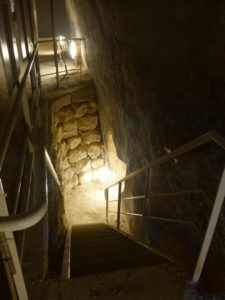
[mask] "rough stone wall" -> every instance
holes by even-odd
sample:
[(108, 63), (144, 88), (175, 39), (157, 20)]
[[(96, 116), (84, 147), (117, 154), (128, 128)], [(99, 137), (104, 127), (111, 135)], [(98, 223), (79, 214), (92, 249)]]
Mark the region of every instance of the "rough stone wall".
[[(225, 6), (224, 1), (207, 1), (203, 0), (193, 1), (137, 1), (133, 0), (119, 1), (68, 0), (71, 5), (71, 15), (76, 14), (80, 29), (74, 29), (86, 39), (90, 70), (94, 78), (97, 89), (100, 113), (104, 139), (107, 139), (108, 131), (112, 132), (119, 158), (125, 162), (128, 168), (128, 173), (142, 166), (153, 159), (159, 157), (210, 130), (217, 130), (225, 135), (225, 125), (224, 121), (225, 111), (225, 60), (224, 56), (225, 48)], [(208, 145), (199, 151), (195, 151), (187, 156), (171, 162), (158, 169), (153, 169), (151, 175), (151, 192), (159, 192), (179, 191), (200, 187), (214, 198), (225, 159), (223, 154), (216, 146)], [(213, 201), (196, 197), (195, 200), (186, 199), (182, 201), (178, 198), (167, 201), (167, 209), (163, 210), (161, 206), (162, 200), (156, 203), (154, 213), (159, 213), (163, 216), (181, 218), (185, 215), (186, 219), (194, 221), (203, 235)], [(220, 261), (216, 257), (223, 254), (219, 249), (223, 248), (221, 236), (225, 235), (222, 215), (216, 234), (216, 247), (219, 251), (212, 254), (212, 261)], [(218, 271), (220, 267), (219, 262), (216, 267), (218, 273), (223, 274), (223, 270)], [(134, 183), (134, 192), (140, 188)]]
[(53, 121), (53, 130), (56, 136), (55, 147), (57, 154), (58, 171), (59, 171), (65, 191), (69, 191), (77, 186), (93, 181), (99, 181), (99, 173), (104, 165), (104, 154), (99, 119), (97, 104), (94, 89), (70, 93), (59, 98), (53, 103), (54, 114)]
[(136, 169), (151, 159), (166, 153), (166, 149), (173, 149), (209, 130), (216, 129), (225, 132), (224, 119), (224, 90), (225, 62), (223, 55), (225, 46), (224, 40), (225, 32), (224, 13), (225, 9), (223, 1), (175, 1), (171, 2), (163, 1), (144, 1), (140, 3), (134, 0), (124, 1), (84, 1), (74, 0), (74, 10), (71, 14), (77, 13), (81, 35), (86, 37), (87, 48), (91, 71), (94, 77), (98, 93), (103, 129), (112, 128), (113, 134), (119, 155), (126, 163), (130, 171)]

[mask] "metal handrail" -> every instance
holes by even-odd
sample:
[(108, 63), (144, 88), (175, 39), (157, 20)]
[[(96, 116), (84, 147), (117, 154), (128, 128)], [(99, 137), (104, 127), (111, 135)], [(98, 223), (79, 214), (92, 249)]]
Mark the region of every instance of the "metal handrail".
[(5, 157), (8, 147), (9, 143), (16, 120), (18, 111), (20, 106), (24, 90), (26, 81), (29, 73), (30, 73), (33, 66), (38, 49), (38, 43), (37, 43), (34, 48), (33, 52), (30, 58), (24, 74), (18, 89), (17, 94), (12, 105), (2, 129), (2, 132), (0, 138), (1, 143), (0, 144), (0, 171), (1, 171), (4, 161)]
[(54, 179), (56, 184), (57, 184), (58, 187), (61, 187), (61, 184), (57, 174), (53, 165), (50, 157), (48, 153), (47, 149), (45, 149), (45, 159), (47, 167), (49, 171)]
[[(28, 211), (20, 214), (7, 216), (0, 216), (0, 232), (7, 232), (23, 230), (32, 226), (39, 222), (43, 218), (47, 211), (48, 207), (47, 195), (46, 188), (46, 164), (57, 185), (60, 186), (60, 182), (56, 172), (53, 166), (50, 158), (44, 146), (44, 143), (41, 138), (41, 128), (37, 128), (37, 133), (36, 142), (34, 146), (34, 167), (35, 171), (34, 182), (34, 189), (33, 193), (34, 203), (33, 207)], [(24, 90), (26, 81), (28, 76), (32, 69), (37, 54), (38, 48), (38, 43), (37, 43), (30, 58), (20, 84), (18, 88), (17, 94), (9, 112), (3, 127), (1, 138), (0, 151), (0, 172), (4, 162), (9, 143), (15, 124), (17, 116), (23, 95)], [(3, 197), (5, 198), (5, 194), (0, 194), (0, 198)]]
[(108, 189), (118, 184), (128, 180), (138, 175), (144, 171), (148, 169), (153, 167), (158, 166), (168, 161), (176, 158), (197, 148), (212, 141), (219, 145), (221, 148), (225, 150), (225, 137), (216, 131), (210, 131), (205, 134), (191, 141), (163, 156), (151, 162), (147, 165), (131, 173), (125, 177), (118, 181), (108, 186), (106, 189)]
[[(150, 220), (161, 222), (175, 223), (191, 226), (195, 227), (195, 224), (193, 222), (180, 220), (176, 219), (166, 218), (162, 217), (150, 216), (146, 216), (142, 214), (126, 212), (122, 212), (121, 210), (120, 214), (126, 215), (132, 217), (139, 217)], [(113, 211), (109, 210), (109, 212), (117, 214), (117, 211)]]
[[(186, 221), (178, 219), (161, 217), (157, 216), (148, 216), (142, 213), (142, 214), (133, 213), (129, 212), (122, 212), (120, 213), (131, 217), (141, 217), (148, 220), (152, 220), (154, 221), (171, 223), (180, 224), (193, 227), (196, 231), (198, 230), (195, 224), (196, 223), (194, 223), (190, 221)], [(155, 198), (160, 198), (165, 197), (178, 196), (183, 195), (181, 196), (196, 194), (200, 194), (205, 198), (208, 200), (212, 200), (210, 196), (205, 193), (202, 189), (195, 189), (191, 190), (187, 190), (174, 192), (160, 193), (153, 193), (149, 194), (150, 199)], [(121, 200), (136, 200), (141, 199), (145, 200), (146, 197), (144, 195), (142, 196), (138, 196), (121, 198)], [(113, 211), (108, 209), (108, 213), (112, 213), (117, 214), (117, 211)], [(118, 199), (114, 200), (108, 200), (108, 203), (114, 202), (118, 202)]]
[(139, 240), (135, 237), (134, 236), (127, 233), (109, 224), (106, 225), (110, 227), (114, 230), (115, 230), (124, 236), (145, 248), (158, 255), (173, 263), (175, 263), (175, 262), (174, 258), (167, 254), (156, 248), (151, 245), (148, 245)]
[[(225, 151), (225, 138), (221, 134), (216, 131), (211, 131), (174, 150), (170, 153), (159, 158), (151, 162), (146, 166), (128, 175), (120, 180), (109, 186), (105, 189), (106, 205), (106, 222), (108, 225), (109, 203), (109, 189), (114, 186), (118, 185), (118, 200), (117, 212), (112, 212), (117, 214), (117, 230), (121, 229), (120, 228), (120, 215), (123, 214), (134, 217), (139, 217), (147, 219), (159, 220), (160, 222), (160, 217), (148, 216), (145, 215), (146, 201), (151, 195), (149, 193), (149, 173), (151, 168), (162, 164), (176, 158), (197, 148), (209, 142), (213, 141)], [(225, 168), (224, 168), (213, 207), (204, 238), (193, 275), (191, 283), (196, 286), (200, 278), (204, 265), (215, 230), (224, 200), (225, 196)], [(146, 192), (144, 199), (144, 211), (142, 215), (133, 213), (121, 212), (121, 201), (127, 199), (121, 197), (121, 189), (122, 183), (138, 175), (147, 169)], [(128, 199), (142, 198), (142, 195), (137, 197), (128, 197)], [(203, 197), (207, 197), (203, 191), (200, 192), (205, 196)], [(165, 219), (161, 218), (161, 221), (168, 221)], [(168, 192), (164, 194), (168, 197)], [(181, 220), (177, 220), (177, 222), (181, 222)], [(175, 221), (170, 219), (168, 220)]]
[[(47, 211), (48, 207), (47, 195), (46, 186), (46, 177), (45, 156), (45, 152), (44, 143), (41, 141), (35, 145), (34, 154), (34, 167), (35, 171), (34, 182), (34, 189), (33, 193), (34, 203), (33, 207), (27, 212), (15, 215), (5, 216), (0, 216), (0, 232), (18, 231), (21, 230), (26, 229), (34, 225), (40, 221), (44, 216)], [(0, 195), (1, 197), (5, 197), (5, 195)]]
[(36, 224), (43, 218), (47, 211), (48, 205), (46, 201), (44, 199), (39, 206), (35, 207), (28, 212), (16, 215), (6, 216), (0, 217), (0, 232), (5, 232), (18, 231), (26, 229), (31, 227)]
[[(85, 38), (61, 38), (60, 40), (58, 39), (57, 38), (57, 42), (62, 41), (85, 41)], [(38, 42), (41, 43), (49, 43), (54, 41), (55, 40), (48, 38), (50, 39), (46, 39), (42, 40), (44, 39), (39, 39)]]
[[(196, 194), (201, 194), (205, 196), (203, 197), (211, 198), (201, 189), (194, 189), (190, 190), (186, 190), (173, 192), (153, 193), (149, 194), (149, 197), (152, 198), (170, 197), (173, 196), (187, 195)], [(120, 198), (122, 199), (120, 200), (134, 200), (143, 199), (147, 196), (144, 195), (139, 196), (125, 197)], [(115, 200), (109, 200), (109, 202), (116, 202), (119, 200), (117, 199)]]

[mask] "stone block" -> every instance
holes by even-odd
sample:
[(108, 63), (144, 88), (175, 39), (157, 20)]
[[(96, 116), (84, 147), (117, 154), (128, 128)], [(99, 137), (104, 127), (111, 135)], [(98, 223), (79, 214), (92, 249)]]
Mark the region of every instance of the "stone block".
[(78, 148), (69, 151), (68, 155), (68, 159), (71, 164), (73, 164), (87, 157), (87, 153), (85, 149), (81, 146), (76, 147)]
[(72, 118), (74, 113), (71, 107), (66, 107), (62, 109), (58, 112), (58, 122), (62, 123), (68, 121)]
[(76, 118), (80, 118), (84, 116), (88, 113), (88, 105), (86, 103), (76, 106), (76, 109), (74, 105), (73, 104), (74, 114)]
[(72, 178), (74, 174), (73, 170), (71, 170), (73, 169), (69, 167), (69, 168), (64, 171), (63, 178), (63, 182), (67, 182), (72, 179)]
[(89, 131), (82, 134), (82, 142), (85, 144), (92, 144), (90, 143), (100, 142), (101, 140), (101, 136), (99, 132), (97, 131)]
[(65, 157), (69, 149), (69, 147), (67, 143), (66, 142), (62, 142), (60, 146), (62, 155), (62, 157)]
[(73, 168), (74, 173), (77, 174), (83, 173), (87, 171), (90, 171), (91, 170), (91, 166), (90, 159), (88, 158), (84, 158), (86, 159), (83, 159), (77, 162)]
[(59, 160), (59, 166), (60, 170), (64, 171), (65, 170), (70, 167), (67, 156), (63, 158), (61, 157)]
[(76, 137), (72, 137), (68, 139), (67, 138), (67, 142), (68, 144), (70, 149), (74, 149), (79, 145), (81, 144), (81, 137), (79, 136), (74, 136)]
[(78, 129), (82, 131), (86, 131), (95, 129), (97, 127), (98, 123), (98, 116), (96, 115), (90, 115), (92, 116), (87, 116), (79, 119), (78, 122)]
[(95, 143), (91, 144), (90, 144), (87, 150), (87, 152), (90, 157), (90, 158), (94, 159), (98, 158), (101, 154), (101, 146), (99, 144)]
[(65, 123), (63, 123), (62, 128), (63, 133), (62, 135), (62, 139), (66, 139), (70, 137), (77, 136), (78, 132), (77, 123), (75, 120), (70, 120), (72, 121), (69, 121)]
[(100, 168), (100, 167), (104, 166), (104, 159), (100, 158), (92, 160), (91, 161), (91, 167), (94, 169)]
[(96, 102), (92, 101), (88, 103), (88, 113), (91, 114), (96, 113), (98, 111), (97, 104)]

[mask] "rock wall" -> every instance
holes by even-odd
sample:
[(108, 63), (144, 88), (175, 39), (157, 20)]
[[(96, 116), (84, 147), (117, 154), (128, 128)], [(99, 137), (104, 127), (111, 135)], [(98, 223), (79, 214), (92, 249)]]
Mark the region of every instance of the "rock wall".
[(96, 182), (100, 182), (100, 173), (105, 164), (104, 157), (104, 153), (101, 134), (99, 118), (95, 92), (94, 88), (91, 88), (64, 95), (56, 100), (53, 105), (54, 113), (53, 122), (56, 139), (55, 144), (55, 149), (57, 153), (58, 170), (62, 180), (65, 191), (75, 188), (75, 187), (92, 181)]
[(166, 149), (173, 149), (213, 128), (225, 133), (225, 127), (223, 122), (225, 107), (224, 79), (225, 75), (225, 60), (223, 56), (225, 48), (224, 38), (225, 34), (224, 5), (223, 1), (173, 1), (172, 4), (163, 0), (138, 2), (133, 0), (125, 1), (116, 0), (111, 1), (69, 0), (71, 17), (75, 20), (77, 34), (85, 37), (90, 65), (90, 70), (95, 80), (98, 95), (104, 135), (111, 128), (119, 156), (127, 164), (129, 172), (136, 169), (152, 159), (166, 153)]
[[(86, 38), (89, 66), (96, 85), (104, 140), (107, 140), (108, 132), (112, 132), (119, 158), (127, 164), (128, 173), (137, 169), (153, 159), (157, 158), (210, 130), (217, 130), (225, 134), (224, 118), (225, 114), (225, 54), (225, 5), (223, 1), (194, 0), (188, 1), (137, 1), (133, 0), (119, 1), (69, 0), (71, 17), (80, 28), (75, 28), (76, 33)], [(164, 217), (183, 218), (195, 222), (203, 235), (211, 209), (225, 160), (224, 154), (214, 145), (207, 145), (199, 150), (169, 163), (159, 168), (154, 168), (151, 173), (151, 193), (182, 191), (186, 189), (201, 188), (210, 195), (207, 199), (197, 197), (180, 201), (179, 197), (166, 201), (157, 198), (153, 204), (153, 214)], [(220, 249), (225, 248), (221, 243), (225, 225), (221, 217), (215, 237), (217, 253), (212, 253), (212, 261), (217, 261), (218, 255), (222, 256)], [(129, 185), (132, 193), (143, 189), (138, 179)], [(139, 226), (135, 220), (134, 228)], [(217, 263), (216, 270), (221, 267)]]

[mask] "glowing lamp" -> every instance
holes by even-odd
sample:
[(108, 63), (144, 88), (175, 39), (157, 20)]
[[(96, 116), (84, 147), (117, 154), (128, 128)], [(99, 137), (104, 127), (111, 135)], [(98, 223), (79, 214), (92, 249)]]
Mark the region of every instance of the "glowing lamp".
[(77, 55), (77, 46), (75, 42), (76, 41), (70, 41), (69, 49), (70, 55), (72, 59), (76, 59), (75, 58)]

